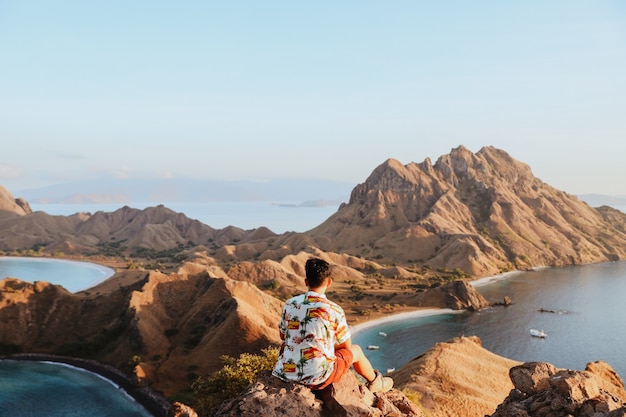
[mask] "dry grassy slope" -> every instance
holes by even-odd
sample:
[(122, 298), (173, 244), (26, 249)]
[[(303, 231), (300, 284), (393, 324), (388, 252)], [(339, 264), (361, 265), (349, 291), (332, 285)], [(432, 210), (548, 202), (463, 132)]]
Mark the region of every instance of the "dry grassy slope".
[(11, 278), (0, 281), (0, 353), (29, 352), (58, 354), (99, 360), (127, 371), (132, 358), (138, 355), (142, 361), (137, 373), (155, 388), (169, 395), (189, 387), (191, 374), (207, 375), (222, 366), (221, 355), (237, 356), (244, 352), (259, 352), (263, 347), (280, 344), (277, 323), (283, 303), (247, 282), (232, 280), (216, 267), (185, 265), (179, 273), (165, 274), (151, 271), (147, 278), (133, 281), (130, 285), (108, 288), (102, 286), (88, 293), (72, 294), (61, 287), (42, 282), (32, 284)]
[(403, 390), (415, 391), (421, 399), (420, 403), (430, 417), (481, 417), (492, 414), (499, 404), (506, 398), (513, 386), (509, 376), (509, 369), (521, 363), (491, 353), (482, 347), (480, 339), (475, 337), (461, 337), (437, 344), (420, 356), (415, 358), (394, 372), (393, 376), (396, 386)]
[(355, 187), (348, 203), (321, 225), (306, 234), (321, 250), (343, 252), (378, 260), (382, 263), (425, 264), (433, 268), (459, 268), (475, 276), (491, 275), (508, 269), (544, 265), (578, 264), (626, 258), (626, 215), (615, 210), (592, 208), (575, 197), (551, 187), (534, 177), (529, 167), (509, 156), (506, 152), (488, 146), (474, 154), (462, 146), (441, 157), (433, 166), (428, 159), (421, 163), (402, 164), (390, 159), (375, 169), (366, 182)]
[(62, 287), (42, 282), (31, 284), (10, 277), (0, 281), (0, 347), (4, 353), (11, 353), (16, 350), (27, 352), (52, 353), (70, 356), (87, 357), (107, 361), (116, 366), (120, 365), (119, 358), (128, 359), (130, 353), (138, 349), (139, 343), (130, 321), (132, 316), (127, 307), (128, 294), (132, 287), (122, 288), (108, 295), (86, 297), (69, 293)]
[(282, 307), (282, 302), (262, 292), (252, 284), (227, 278), (211, 278), (206, 272), (194, 275), (178, 274), (164, 274), (152, 272), (146, 284), (139, 290), (133, 292), (129, 306), (135, 313), (136, 324), (144, 349), (140, 372), (145, 372), (145, 378), (151, 385), (167, 394), (171, 394), (188, 387), (190, 374), (206, 375), (222, 366), (220, 355), (238, 356), (242, 352), (257, 352), (266, 346), (279, 344), (280, 340), (276, 324)]
[[(275, 235), (265, 227), (247, 231), (234, 227), (215, 229), (196, 220), (190, 219), (163, 206), (151, 207), (141, 210), (125, 207), (112, 212), (80, 213), (70, 216), (52, 216), (42, 212), (23, 214), (4, 210), (0, 205), (0, 250), (6, 251), (30, 249), (37, 245), (43, 245), (45, 252), (52, 253), (61, 251), (67, 254), (89, 254), (103, 252), (106, 246), (120, 245), (127, 248), (121, 255), (131, 253), (140, 247), (157, 251), (177, 250), (190, 244), (208, 247), (215, 245), (221, 246), (236, 242), (269, 238)], [(11, 195), (0, 190), (0, 201)]]

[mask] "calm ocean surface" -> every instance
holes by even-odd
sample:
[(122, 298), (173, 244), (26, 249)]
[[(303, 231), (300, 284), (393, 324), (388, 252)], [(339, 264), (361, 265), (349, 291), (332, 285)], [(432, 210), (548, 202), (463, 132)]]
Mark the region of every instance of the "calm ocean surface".
[(60, 285), (71, 292), (75, 292), (87, 289), (111, 277), (116, 272), (112, 269), (104, 266), (86, 262), (73, 261), (57, 259), (24, 257), (0, 257), (0, 280), (7, 277), (18, 278), (27, 282), (45, 281)]
[(148, 417), (152, 415), (145, 408), (128, 396), (122, 393), (117, 386), (92, 373), (63, 365), (43, 362), (0, 360), (0, 417)]
[[(544, 269), (532, 272), (516, 273), (507, 278), (476, 288), (490, 301), (502, 301), (507, 294), (514, 304), (507, 307), (494, 307), (480, 312), (453, 314), (441, 314), (389, 323), (385, 323), (358, 331), (353, 338), (355, 342), (365, 346), (372, 344), (380, 346), (380, 350), (366, 352), (375, 367), (382, 369), (397, 368), (425, 351), (437, 343), (459, 336), (478, 336), (487, 350), (502, 356), (520, 361), (541, 361), (569, 369), (583, 369), (588, 362), (605, 359), (622, 377), (626, 376), (626, 356), (622, 353), (626, 341), (626, 261), (582, 266)], [(549, 335), (544, 339), (531, 337), (528, 331), (532, 328), (543, 330)], [(542, 308), (555, 312), (540, 312)], [(380, 331), (387, 333), (386, 337), (379, 335)]]

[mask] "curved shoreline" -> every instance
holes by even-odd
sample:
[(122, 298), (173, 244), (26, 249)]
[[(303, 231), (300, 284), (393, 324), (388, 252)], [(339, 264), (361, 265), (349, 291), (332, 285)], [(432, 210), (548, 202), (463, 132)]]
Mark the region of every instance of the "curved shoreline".
[(91, 278), (91, 281), (84, 284), (85, 288), (69, 289), (67, 287), (67, 283), (52, 282), (56, 280), (43, 280), (25, 277), (14, 277), (23, 281), (33, 283), (37, 281), (45, 281), (55, 285), (60, 285), (73, 294), (87, 290), (113, 277), (116, 273), (115, 269), (90, 261), (86, 261), (58, 258), (51, 257), (25, 256), (0, 256), (0, 261), (15, 262), (27, 262), (40, 263), (49, 262), (61, 264), (71, 264), (75, 267), (85, 268), (97, 272), (99, 276)]
[(396, 322), (411, 319), (443, 314), (459, 314), (464, 312), (464, 310), (456, 310), (441, 308), (426, 308), (422, 309), (394, 314), (387, 316), (356, 324), (350, 327), (350, 332), (353, 337), (360, 332), (379, 325), (390, 322)]
[(108, 380), (121, 388), (131, 397), (136, 401), (155, 417), (168, 417), (172, 408), (172, 404), (160, 395), (147, 386), (141, 386), (136, 383), (129, 377), (114, 367), (91, 360), (47, 354), (26, 353), (0, 356), (0, 359), (28, 361), (51, 362), (68, 365), (93, 373)]
[[(401, 321), (411, 319), (443, 314), (459, 314), (465, 310), (457, 310), (442, 308), (417, 308), (414, 310), (406, 311), (361, 322), (350, 326), (352, 337), (362, 331), (385, 323)], [(496, 275), (481, 278), (467, 282), (474, 287), (478, 287), (491, 284), (501, 280), (509, 279), (515, 275), (526, 272), (521, 270), (516, 270)], [(547, 267), (537, 267), (532, 269), (534, 270)]]

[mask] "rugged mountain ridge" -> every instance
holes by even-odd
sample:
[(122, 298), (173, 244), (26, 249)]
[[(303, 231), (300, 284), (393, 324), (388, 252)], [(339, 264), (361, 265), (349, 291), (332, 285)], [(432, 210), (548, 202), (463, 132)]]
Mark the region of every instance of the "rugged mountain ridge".
[[(134, 254), (138, 256), (158, 252), (171, 252), (175, 254), (190, 247), (208, 248), (217, 247), (236, 242), (243, 242), (271, 237), (276, 235), (267, 228), (244, 230), (233, 226), (222, 229), (216, 229), (160, 205), (140, 210), (125, 206), (113, 212), (79, 213), (69, 216), (53, 216), (43, 212), (28, 212), (15, 209), (11, 212), (0, 211), (0, 231), (0, 250), (8, 252), (15, 250), (27, 250), (38, 248), (46, 253), (62, 252), (69, 255), (84, 255), (103, 254), (122, 257)], [(3, 201), (13, 197), (5, 191)]]
[[(465, 276), (478, 277), (491, 275), (510, 270), (534, 267), (580, 264), (624, 259), (626, 255), (626, 214), (606, 206), (594, 209), (576, 197), (554, 188), (534, 177), (529, 166), (514, 159), (504, 151), (487, 146), (474, 153), (461, 145), (432, 164), (430, 160), (404, 165), (390, 158), (375, 169), (366, 181), (353, 189), (348, 203), (342, 204), (337, 212), (320, 225), (305, 233), (286, 233), (278, 236), (265, 228), (246, 231), (233, 227), (217, 230), (161, 206), (139, 210), (125, 207), (112, 213), (81, 213), (71, 216), (50, 216), (42, 212), (0, 217), (0, 251), (26, 250), (36, 247), (48, 253), (89, 254), (106, 252), (118, 256), (138, 255), (159, 252), (177, 253), (186, 249), (205, 250), (221, 262), (278, 260), (303, 250), (346, 254), (383, 264), (423, 266), (431, 270), (456, 270)], [(5, 191), (0, 190), (4, 201), (16, 200)], [(20, 210), (11, 205), (15, 214)]]
[(382, 263), (425, 264), (433, 268), (458, 268), (472, 276), (486, 276), (509, 270), (544, 265), (580, 264), (622, 259), (626, 256), (626, 215), (608, 207), (595, 209), (573, 196), (547, 185), (533, 175), (529, 166), (516, 160), (505, 152), (492, 147), (484, 147), (475, 154), (462, 146), (441, 157), (433, 165), (428, 158), (421, 163), (402, 164), (391, 158), (375, 169), (366, 182), (354, 188), (349, 203), (320, 225), (307, 233), (324, 251), (340, 251), (376, 260)]

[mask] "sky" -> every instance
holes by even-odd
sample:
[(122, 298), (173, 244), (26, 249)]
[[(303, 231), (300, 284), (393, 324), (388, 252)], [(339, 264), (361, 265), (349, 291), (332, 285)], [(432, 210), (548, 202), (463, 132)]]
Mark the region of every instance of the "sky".
[(436, 159), (461, 145), (476, 153), (482, 146), (495, 146), (528, 165), (540, 180), (572, 194), (626, 195), (626, 2), (597, 0), (459, 1), (185, 1), (0, 0), (0, 184), (13, 194), (24, 189), (93, 178), (174, 178), (267, 180), (277, 178), (327, 179), (357, 184), (364, 182), (374, 169), (390, 157), (406, 164)]

